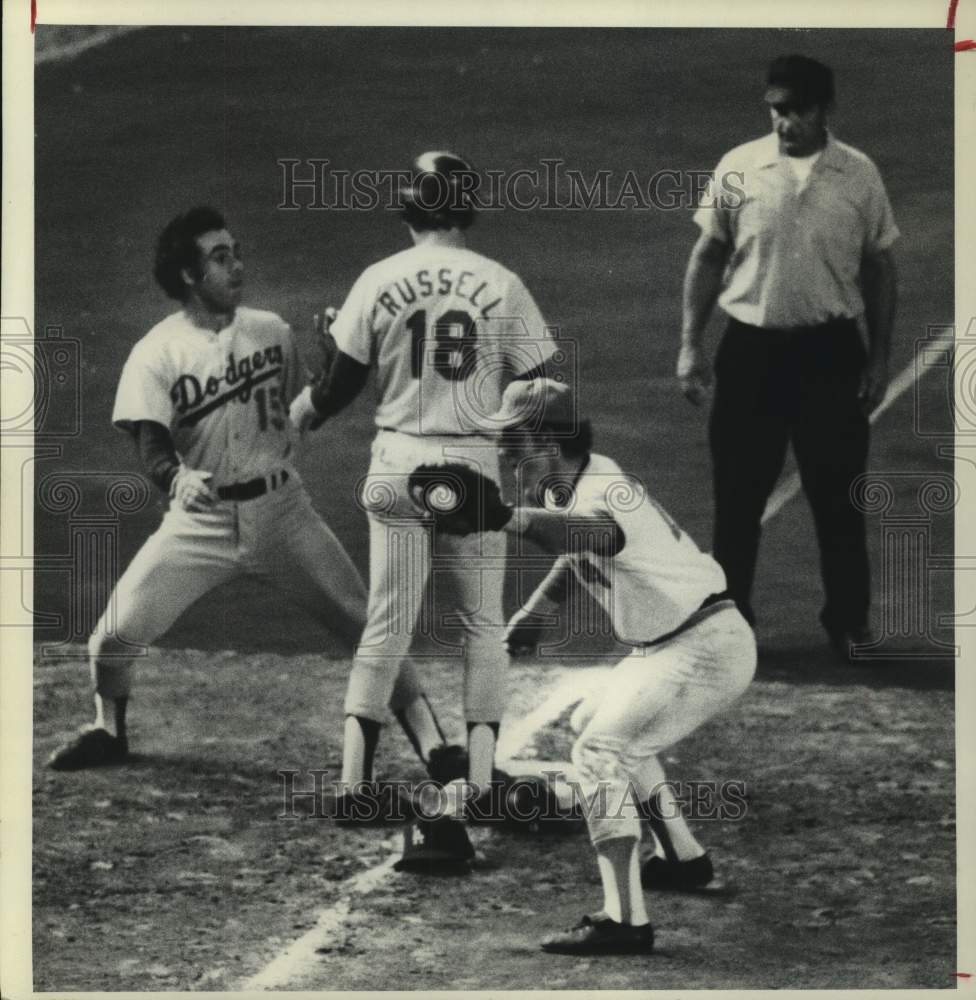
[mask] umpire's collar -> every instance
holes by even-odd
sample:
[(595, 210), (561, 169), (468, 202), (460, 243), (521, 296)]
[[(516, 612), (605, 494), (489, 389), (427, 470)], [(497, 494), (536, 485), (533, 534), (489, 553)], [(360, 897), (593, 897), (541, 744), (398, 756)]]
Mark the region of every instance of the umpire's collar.
[[(843, 172), (845, 168), (846, 157), (842, 148), (828, 129), (826, 143), (819, 158), (816, 162), (815, 168), (823, 167)], [(757, 157), (757, 167), (762, 168), (774, 166), (787, 159), (786, 154), (780, 152), (778, 137), (775, 132), (770, 132), (761, 148)]]

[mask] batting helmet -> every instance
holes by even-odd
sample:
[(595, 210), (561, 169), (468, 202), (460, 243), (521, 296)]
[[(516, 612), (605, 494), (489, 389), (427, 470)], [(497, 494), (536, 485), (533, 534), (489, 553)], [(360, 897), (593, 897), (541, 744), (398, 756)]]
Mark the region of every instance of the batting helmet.
[(467, 161), (453, 153), (445, 151), (430, 151), (420, 155), (413, 161), (411, 182), (401, 190), (402, 218), (417, 231), (454, 228), (467, 229), (474, 220), (475, 211), (473, 194), (480, 183), (478, 175)]

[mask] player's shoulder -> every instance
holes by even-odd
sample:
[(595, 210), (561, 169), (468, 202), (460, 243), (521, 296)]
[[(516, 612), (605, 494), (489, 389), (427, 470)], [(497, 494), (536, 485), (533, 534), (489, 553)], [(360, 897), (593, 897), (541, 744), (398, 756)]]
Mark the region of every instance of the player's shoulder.
[(622, 476), (626, 475), (619, 464), (613, 459), (608, 456), (594, 452), (590, 454), (589, 461), (584, 471), (584, 475), (613, 475)]
[(174, 343), (187, 336), (193, 334), (194, 328), (181, 310), (166, 316), (149, 329), (131, 348), (130, 357), (136, 359), (147, 359), (153, 356), (165, 353), (170, 349)]
[(622, 489), (633, 490), (630, 478), (615, 461), (608, 456), (597, 453), (591, 453), (577, 483), (576, 490), (579, 501), (586, 505), (592, 505), (603, 501)]
[(390, 275), (399, 274), (405, 267), (409, 267), (416, 255), (417, 247), (409, 247), (375, 261), (365, 268), (358, 279), (358, 283), (383, 283)]
[(239, 306), (237, 311), (240, 320), (243, 324), (252, 329), (265, 329), (289, 332), (291, 327), (282, 317), (273, 311), (244, 306)]

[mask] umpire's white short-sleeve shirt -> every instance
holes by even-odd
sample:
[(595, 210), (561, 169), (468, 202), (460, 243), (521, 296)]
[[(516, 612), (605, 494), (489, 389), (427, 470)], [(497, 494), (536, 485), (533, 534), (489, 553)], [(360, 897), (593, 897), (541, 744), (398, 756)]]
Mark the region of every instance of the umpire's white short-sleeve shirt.
[(785, 155), (780, 153), (775, 132), (730, 150), (719, 162), (710, 186), (693, 218), (704, 233), (732, 247), (720, 304), (727, 314), (744, 323), (765, 328), (789, 328), (819, 324), (833, 318), (859, 316), (865, 311), (858, 277), (864, 257), (886, 250), (900, 234), (877, 166), (864, 154), (830, 136), (802, 191)]

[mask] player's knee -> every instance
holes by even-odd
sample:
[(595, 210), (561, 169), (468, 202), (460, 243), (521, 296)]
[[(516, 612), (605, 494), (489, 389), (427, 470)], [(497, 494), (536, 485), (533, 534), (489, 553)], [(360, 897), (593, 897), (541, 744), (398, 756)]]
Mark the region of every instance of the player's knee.
[(740, 697), (749, 686), (754, 676), (757, 664), (757, 653), (755, 639), (751, 629), (743, 622), (742, 634), (734, 650), (730, 650), (729, 655), (724, 656), (724, 661), (728, 669), (728, 682), (731, 695), (735, 698)]

